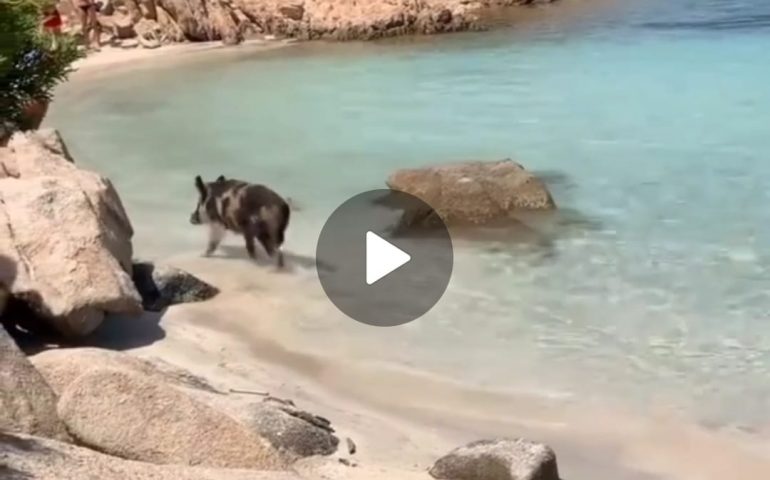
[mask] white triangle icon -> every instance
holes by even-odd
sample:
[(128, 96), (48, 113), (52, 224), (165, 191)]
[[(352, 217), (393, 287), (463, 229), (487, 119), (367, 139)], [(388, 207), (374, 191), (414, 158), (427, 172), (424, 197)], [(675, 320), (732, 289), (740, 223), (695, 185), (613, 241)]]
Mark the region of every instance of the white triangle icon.
[(366, 231), (366, 281), (367, 285), (371, 285), (400, 267), (407, 263), (411, 260), (411, 256), (391, 243), (371, 231)]

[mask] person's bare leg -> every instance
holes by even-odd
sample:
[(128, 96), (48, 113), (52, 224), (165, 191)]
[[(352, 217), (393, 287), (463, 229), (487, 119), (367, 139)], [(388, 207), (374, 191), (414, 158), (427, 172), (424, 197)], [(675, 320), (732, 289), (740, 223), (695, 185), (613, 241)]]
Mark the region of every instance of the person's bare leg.
[(89, 16), (88, 11), (80, 7), (77, 7), (79, 13), (79, 17), (82, 29), (81, 30), (83, 38), (83, 43), (87, 50), (90, 45), (90, 37)]
[(98, 23), (96, 7), (97, 6), (93, 5), (89, 8), (90, 30), (93, 36), (92, 43), (94, 49), (98, 51), (100, 50), (100, 46), (101, 25)]

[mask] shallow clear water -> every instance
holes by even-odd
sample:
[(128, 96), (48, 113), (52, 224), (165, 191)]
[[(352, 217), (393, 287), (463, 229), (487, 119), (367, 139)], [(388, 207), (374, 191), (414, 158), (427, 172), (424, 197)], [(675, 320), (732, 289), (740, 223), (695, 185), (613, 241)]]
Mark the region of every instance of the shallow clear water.
[(267, 183), (303, 206), (292, 221), (286, 249), (311, 256), (324, 216), (349, 195), (381, 185), (394, 168), (458, 160), (512, 157), (551, 180), (557, 202), (588, 221), (543, 235), (534, 245), (491, 242), (458, 245), (456, 272), (448, 293), (434, 311), (413, 324), (386, 331), (319, 316), (301, 319), (314, 339), (361, 357), (404, 363), (481, 385), (571, 395), (587, 401), (609, 397), (647, 408), (652, 402), (683, 410), (706, 422), (761, 428), (770, 408), (770, 67), (770, 6), (761, 0), (628, 2), (626, 6), (588, 13), (567, 25), (548, 19), (530, 29), (510, 29), (416, 41), (298, 48), (265, 55), (210, 60), (104, 78), (63, 90), (48, 122), (60, 127), (80, 162), (108, 174), (118, 187), (137, 228), (136, 249), (142, 255), (198, 254), (205, 234), (186, 223), (195, 201), (192, 176), (222, 174)]

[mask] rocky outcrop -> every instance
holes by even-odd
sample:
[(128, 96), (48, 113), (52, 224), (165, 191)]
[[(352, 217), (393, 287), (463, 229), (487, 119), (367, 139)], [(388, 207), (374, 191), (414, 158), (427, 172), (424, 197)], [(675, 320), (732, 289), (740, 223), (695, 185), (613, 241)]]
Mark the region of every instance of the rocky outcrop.
[(474, 1), (449, 0), (439, 1), (391, 2), (380, 0), (346, 1), (318, 0), (235, 0), (240, 7), (254, 22), (262, 32), (305, 39), (366, 40), (409, 34), (429, 34), (474, 29), (477, 18), (473, 10), (481, 5)]
[(428, 473), (435, 478), (442, 480), (559, 480), (556, 458), (552, 449), (545, 445), (523, 439), (502, 439), (498, 440), (481, 440), (456, 449), (437, 461)]
[[(389, 188), (416, 196), (431, 206), (447, 225), (482, 225), (515, 218), (515, 214), (524, 210), (551, 210), (556, 207), (553, 199), (545, 184), (514, 161), (508, 159), (495, 162), (472, 162), (399, 170), (391, 175), (386, 182)], [(422, 216), (428, 212), (405, 212), (405, 221), (411, 226), (432, 220)]]
[(181, 41), (205, 41), (220, 40), (227, 44), (237, 43), (254, 34), (286, 36), (300, 39), (365, 40), (411, 34), (432, 34), (485, 28), (484, 12), (501, 7), (549, 3), (553, 0), (418, 0), (407, 2), (384, 0), (156, 0), (154, 9), (148, 8), (148, 3), (131, 0), (117, 0), (118, 7), (101, 10), (99, 23), (118, 40), (137, 36), (141, 45), (151, 48), (166, 43)]
[(26, 133), (16, 133), (0, 152), (0, 252), (14, 263), (17, 271), (11, 290), (12, 295), (23, 300), (62, 334), (73, 336), (87, 335), (99, 325), (106, 313), (141, 314), (141, 300), (131, 280), (132, 228), (118, 195), (109, 180), (97, 174), (75, 166), (58, 134), (51, 132)]
[(340, 441), (334, 434), (334, 430), (328, 420), (299, 409), (291, 402), (279, 401), (269, 398), (260, 404), (254, 404), (251, 410), (241, 417), (246, 423), (280, 450), (289, 452), (300, 457), (305, 457), (317, 455), (330, 455), (336, 452)]
[(297, 408), (293, 402), (268, 396), (262, 401), (245, 400), (232, 395), (219, 395), (203, 394), (196, 397), (215, 408), (228, 414), (266, 439), (277, 449), (294, 457), (305, 457), (317, 455), (331, 455), (337, 451), (339, 443), (329, 420)]
[(150, 311), (160, 311), (174, 304), (203, 301), (211, 298), (218, 294), (219, 290), (215, 287), (182, 270), (165, 265), (155, 265), (149, 262), (135, 262), (132, 269), (134, 283), (142, 298), (144, 309)]
[(57, 394), (64, 395), (68, 388), (82, 376), (104, 371), (119, 371), (138, 376), (169, 386), (232, 418), (250, 431), (265, 439), (276, 449), (286, 454), (287, 458), (304, 457), (314, 455), (329, 455), (336, 452), (339, 442), (329, 421), (324, 418), (299, 409), (290, 401), (277, 399), (269, 396), (262, 401), (255, 401), (249, 396), (225, 394), (215, 388), (205, 379), (162, 361), (150, 361), (119, 352), (95, 348), (72, 348), (64, 350), (49, 350), (31, 357), (31, 361)]
[(231, 468), (250, 468), (268, 470), (279, 470), (286, 467), (288, 461), (266, 441), (228, 416), (171, 387), (151, 378), (119, 370), (101, 369), (80, 376), (63, 391), (58, 406), (58, 412), (73, 437), (81, 444), (122, 458), (160, 464), (176, 464)]
[(144, 376), (177, 387), (195, 389), (208, 392), (218, 392), (215, 388), (205, 379), (161, 361), (153, 362), (120, 352), (98, 348), (84, 347), (80, 348), (57, 349), (47, 350), (30, 357), (31, 362), (57, 394), (61, 395), (65, 389), (83, 374), (105, 369), (119, 370)]
[(12, 431), (64, 440), (69, 438), (64, 425), (58, 417), (56, 409), (57, 397), (38, 371), (33, 367), (8, 333), (0, 326), (0, 431)]
[(111, 480), (281, 480), (298, 480), (299, 476), (289, 472), (264, 471), (235, 469), (219, 469), (191, 466), (169, 465), (159, 465), (122, 459), (85, 448), (44, 438), (0, 432), (0, 477), (9, 480), (73, 480), (88, 479)]

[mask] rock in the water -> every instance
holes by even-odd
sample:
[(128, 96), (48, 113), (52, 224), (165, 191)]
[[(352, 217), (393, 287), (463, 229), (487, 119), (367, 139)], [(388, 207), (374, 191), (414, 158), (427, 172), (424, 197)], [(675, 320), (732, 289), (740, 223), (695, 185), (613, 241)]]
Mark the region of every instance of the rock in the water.
[(144, 309), (150, 311), (160, 311), (173, 304), (195, 302), (209, 299), (220, 293), (217, 288), (180, 269), (164, 265), (155, 265), (149, 262), (136, 262), (133, 266), (133, 281), (142, 298)]
[[(300, 480), (296, 474), (287, 472), (208, 468), (192, 466), (166, 465), (156, 465), (149, 463), (121, 459), (85, 448), (48, 439), (24, 435), (0, 433), (0, 477), (9, 480), (81, 480), (88, 479), (113, 480)], [(206, 443), (206, 439), (201, 437), (200, 442)]]
[(559, 480), (556, 457), (552, 449), (546, 445), (522, 439), (502, 439), (498, 440), (481, 440), (456, 449), (437, 461), (428, 473), (435, 478), (442, 480)]
[(56, 410), (57, 396), (4, 329), (0, 326), (0, 431), (14, 431), (63, 440), (69, 440), (64, 424), (60, 420)]
[(120, 200), (109, 180), (97, 174), (77, 168), (68, 157), (65, 146), (57, 136), (17, 133), (11, 139), (7, 148), (0, 151), (0, 168), (7, 176), (0, 179), (0, 254), (9, 258), (16, 266), (16, 278), (11, 287), (12, 296), (22, 299), (62, 334), (74, 336), (87, 335), (101, 323), (105, 313), (141, 314), (141, 300), (130, 278), (133, 230)]
[(79, 348), (57, 349), (47, 350), (30, 357), (31, 362), (57, 394), (61, 393), (80, 376), (87, 373), (106, 369), (123, 371), (143, 375), (158, 381), (164, 382), (172, 386), (197, 389), (208, 392), (218, 392), (215, 388), (209, 384), (207, 380), (182, 369), (177, 368), (161, 361), (153, 362), (124, 353), (100, 348), (83, 347)]
[(58, 404), (59, 414), (71, 435), (80, 443), (103, 452), (123, 458), (161, 464), (178, 464), (233, 468), (251, 468), (267, 470), (278, 470), (286, 468), (287, 460), (265, 440), (225, 414), (221, 413), (180, 391), (151, 378), (118, 370), (103, 369), (82, 374), (63, 391)]
[[(473, 162), (400, 170), (391, 175), (387, 181), (388, 187), (414, 195), (433, 207), (437, 214), (449, 225), (481, 225), (513, 218), (517, 212), (524, 210), (551, 210), (555, 208), (555, 203), (545, 184), (514, 161), (507, 159), (495, 162)], [(422, 221), (418, 212), (408, 212), (410, 221)]]

